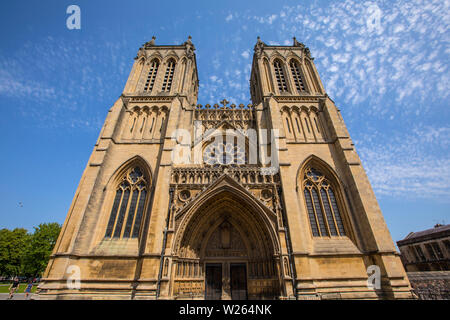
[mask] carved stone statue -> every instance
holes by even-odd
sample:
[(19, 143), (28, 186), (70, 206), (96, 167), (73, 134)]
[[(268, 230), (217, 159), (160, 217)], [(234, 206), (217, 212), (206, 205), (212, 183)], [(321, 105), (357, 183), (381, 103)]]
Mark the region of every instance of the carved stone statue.
[(221, 238), (221, 247), (224, 249), (229, 249), (231, 246), (231, 225), (226, 221), (220, 226)]
[(314, 59), (311, 57), (311, 53), (308, 47), (307, 46), (304, 50), (305, 55), (312, 60)]
[(192, 42), (191, 39), (193, 38), (190, 36), (188, 36), (188, 40), (182, 44), (186, 47), (186, 55), (189, 59), (193, 58), (195, 49), (195, 47)]
[(261, 40), (259, 36), (257, 38), (257, 42), (254, 48), (254, 51), (257, 57), (260, 58), (263, 50), (263, 48), (265, 45), (265, 43)]
[(144, 44), (145, 49), (146, 48), (151, 47), (155, 45), (155, 41), (156, 37), (154, 36), (152, 36), (152, 40), (149, 41)]

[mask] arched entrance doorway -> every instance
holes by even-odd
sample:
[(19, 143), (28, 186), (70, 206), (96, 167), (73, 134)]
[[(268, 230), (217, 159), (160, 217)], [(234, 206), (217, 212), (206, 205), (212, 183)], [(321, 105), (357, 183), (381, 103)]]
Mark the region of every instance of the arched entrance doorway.
[(268, 212), (243, 188), (234, 186), (235, 182), (224, 178), (221, 184), (211, 190), (207, 190), (187, 208), (175, 217), (177, 229), (173, 246), (173, 263), (171, 287), (172, 296), (177, 297), (190, 296), (207, 299), (273, 299), (279, 297), (281, 288), (280, 280), (279, 242), (274, 229), (276, 219), (275, 215)]

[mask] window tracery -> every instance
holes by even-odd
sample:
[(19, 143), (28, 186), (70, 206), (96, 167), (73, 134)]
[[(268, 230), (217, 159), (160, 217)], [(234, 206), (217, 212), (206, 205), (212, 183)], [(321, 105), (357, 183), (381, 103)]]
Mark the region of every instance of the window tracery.
[(214, 141), (214, 142), (205, 147), (203, 154), (203, 159), (206, 164), (211, 165), (220, 165), (241, 164), (245, 164), (245, 151), (238, 144), (229, 142)]
[(141, 169), (137, 165), (128, 170), (124, 175), (117, 187), (105, 235), (106, 238), (137, 238), (139, 233), (148, 191), (148, 183)]
[(315, 237), (334, 236), (345, 236), (346, 234), (341, 214), (333, 188), (328, 179), (318, 170), (312, 167), (308, 167), (305, 171), (304, 180), (304, 194), (308, 215), (313, 236)]

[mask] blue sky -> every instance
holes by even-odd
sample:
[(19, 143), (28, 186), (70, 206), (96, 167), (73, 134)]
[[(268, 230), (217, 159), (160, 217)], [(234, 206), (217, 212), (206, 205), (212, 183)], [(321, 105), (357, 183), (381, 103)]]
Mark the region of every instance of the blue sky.
[[(139, 47), (155, 35), (157, 44), (181, 44), (191, 34), (196, 50), (200, 81), (199, 104), (216, 103), (225, 98), (234, 103), (250, 103), (248, 83), (254, 44), (258, 35), (268, 44), (291, 44), (293, 35), (310, 48), (326, 90), (340, 109), (368, 175), (394, 240), (400, 240), (410, 232), (432, 227), (437, 222), (450, 223), (450, 110), (449, 106), (450, 2), (446, 0), (380, 1), (151, 1), (47, 1), (2, 1), (0, 5), (0, 127), (2, 131), (0, 167), (2, 175), (0, 186), (0, 228), (24, 227), (29, 229), (43, 222), (63, 222), (82, 174), (109, 108), (120, 95)], [(81, 7), (81, 30), (66, 29), (66, 9), (72, 3)]]

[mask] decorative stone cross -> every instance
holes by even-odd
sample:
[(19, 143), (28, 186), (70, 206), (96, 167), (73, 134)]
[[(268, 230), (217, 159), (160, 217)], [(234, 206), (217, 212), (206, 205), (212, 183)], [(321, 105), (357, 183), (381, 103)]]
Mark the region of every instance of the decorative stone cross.
[(221, 105), (222, 103), (224, 107), (230, 102), (225, 99), (224, 98), (221, 102), (220, 100)]

